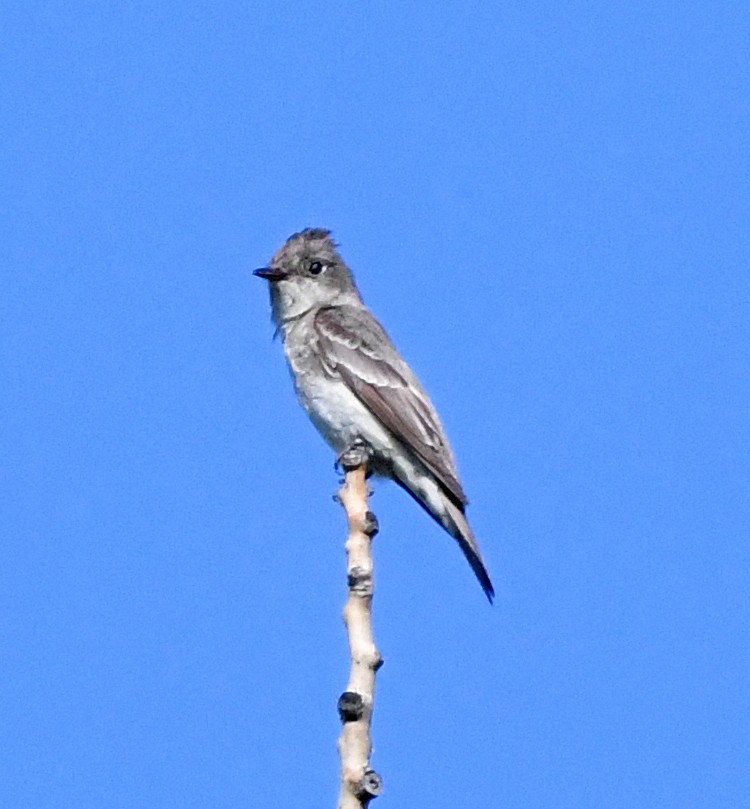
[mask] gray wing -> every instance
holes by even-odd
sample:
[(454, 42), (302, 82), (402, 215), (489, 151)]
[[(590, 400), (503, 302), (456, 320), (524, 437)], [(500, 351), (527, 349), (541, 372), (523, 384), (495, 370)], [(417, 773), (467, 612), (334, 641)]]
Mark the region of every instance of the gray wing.
[(411, 450), (434, 475), (462, 510), (468, 502), (460, 484), (451, 450), (439, 419), (431, 402), (414, 375), (402, 359), (385, 331), (368, 311), (350, 306), (322, 308), (314, 317), (314, 327), (324, 364), (330, 373), (339, 375), (344, 382), (394, 436)]

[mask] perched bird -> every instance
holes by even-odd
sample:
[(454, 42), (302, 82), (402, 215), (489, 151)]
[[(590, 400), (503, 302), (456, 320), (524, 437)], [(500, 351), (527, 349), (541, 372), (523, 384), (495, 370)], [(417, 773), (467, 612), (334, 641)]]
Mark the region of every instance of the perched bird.
[(269, 266), (253, 271), (269, 282), (273, 320), (283, 340), (284, 349), (299, 401), (330, 446), (339, 454), (356, 444), (365, 444), (369, 453), (368, 470), (396, 481), (458, 542), (490, 602), (495, 592), (465, 514), (467, 499), (460, 484), (453, 455), (437, 413), (428, 396), (382, 327), (363, 303), (352, 275), (327, 230), (310, 228), (292, 235), (273, 257)]

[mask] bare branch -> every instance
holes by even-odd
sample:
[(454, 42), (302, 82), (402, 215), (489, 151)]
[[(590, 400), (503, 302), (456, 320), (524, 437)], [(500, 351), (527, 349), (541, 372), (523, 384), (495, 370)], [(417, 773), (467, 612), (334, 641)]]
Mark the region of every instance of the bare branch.
[(383, 661), (374, 641), (372, 627), (373, 566), (371, 550), (371, 542), (378, 529), (376, 517), (368, 509), (368, 489), (366, 481), (367, 454), (356, 449), (341, 456), (340, 461), (345, 470), (344, 483), (337, 496), (346, 512), (348, 523), (348, 538), (346, 543), (348, 596), (343, 612), (350, 647), (351, 669), (347, 690), (339, 697), (338, 707), (342, 728), (338, 743), (341, 765), (341, 787), (337, 809), (362, 809), (368, 805), (370, 800), (382, 792), (381, 777), (370, 768), (371, 742), (371, 721), (374, 699), (375, 675)]

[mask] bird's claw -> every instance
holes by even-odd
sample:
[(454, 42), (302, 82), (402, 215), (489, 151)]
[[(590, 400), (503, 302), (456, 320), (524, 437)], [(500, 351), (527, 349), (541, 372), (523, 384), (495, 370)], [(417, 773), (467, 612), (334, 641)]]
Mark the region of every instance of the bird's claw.
[(372, 448), (362, 439), (358, 439), (339, 454), (336, 461), (335, 466), (335, 470), (345, 472), (350, 471), (362, 466), (366, 466), (373, 454)]

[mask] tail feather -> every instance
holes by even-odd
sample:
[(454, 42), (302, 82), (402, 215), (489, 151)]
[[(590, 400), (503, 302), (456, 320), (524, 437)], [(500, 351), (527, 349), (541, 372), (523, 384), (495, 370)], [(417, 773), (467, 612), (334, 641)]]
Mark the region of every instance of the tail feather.
[(443, 490), (438, 488), (429, 496), (425, 493), (419, 493), (396, 473), (393, 479), (407, 492), (412, 496), (417, 503), (446, 529), (457, 541), (487, 597), (491, 604), (495, 595), (495, 591), (480, 552), (477, 542), (464, 514), (462, 505), (456, 502)]
[(451, 521), (455, 530), (450, 531), (450, 527), (446, 526), (457, 541), (487, 597), (491, 604), (495, 595), (494, 589), (474, 535), (462, 510), (447, 497), (445, 497), (445, 504)]

